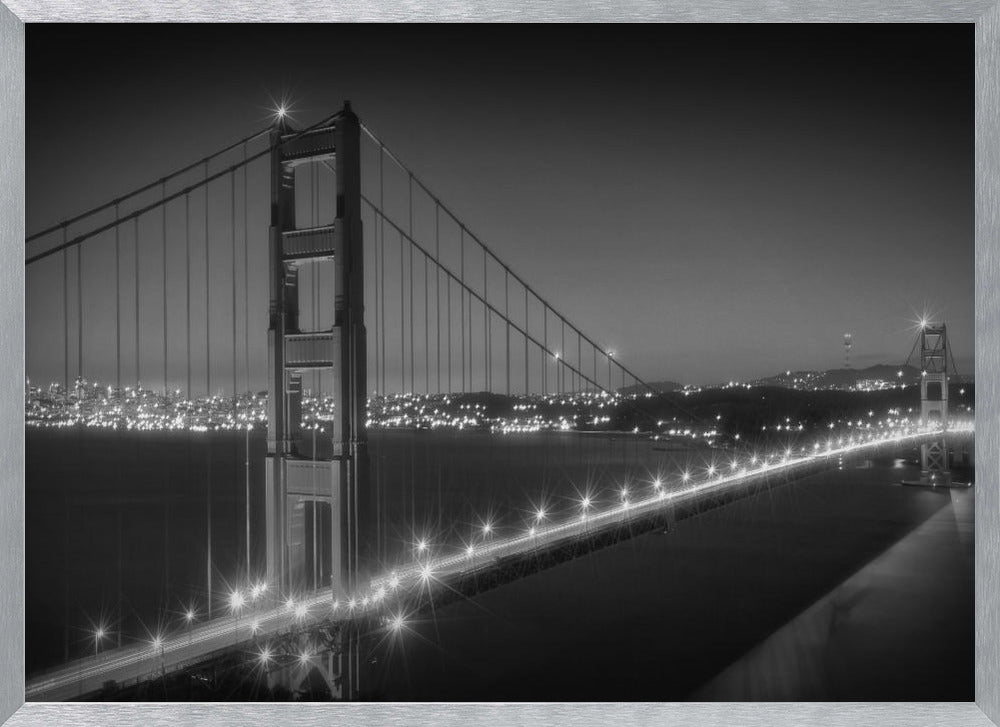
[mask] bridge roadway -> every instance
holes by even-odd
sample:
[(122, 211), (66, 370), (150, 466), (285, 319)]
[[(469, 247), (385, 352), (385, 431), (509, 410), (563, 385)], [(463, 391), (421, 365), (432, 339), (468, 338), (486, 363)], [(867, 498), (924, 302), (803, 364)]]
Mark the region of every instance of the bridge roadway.
[[(405, 601), (407, 591), (455, 581), (474, 572), (486, 571), (503, 560), (548, 549), (575, 538), (592, 536), (600, 532), (709, 495), (721, 495), (773, 475), (787, 476), (829, 459), (941, 435), (941, 430), (922, 429), (876, 435), (841, 446), (828, 445), (799, 456), (780, 455), (764, 458), (759, 466), (739, 468), (701, 479), (671, 491), (660, 487), (648, 496), (560, 522), (542, 523), (515, 536), (496, 538), (453, 554), (426, 558), (375, 578), (367, 590), (344, 603), (333, 599), (329, 589), (318, 590), (289, 603), (249, 604), (242, 613), (221, 617), (163, 636), (159, 644), (142, 642), (72, 661), (61, 667), (28, 680), (25, 692), (26, 701), (63, 701), (98, 692), (107, 681), (127, 684), (152, 678), (204, 661), (208, 656), (241, 647), (250, 651), (251, 642), (328, 620), (336, 621), (374, 617), (389, 602)], [(971, 431), (971, 427), (952, 427), (950, 431)]]

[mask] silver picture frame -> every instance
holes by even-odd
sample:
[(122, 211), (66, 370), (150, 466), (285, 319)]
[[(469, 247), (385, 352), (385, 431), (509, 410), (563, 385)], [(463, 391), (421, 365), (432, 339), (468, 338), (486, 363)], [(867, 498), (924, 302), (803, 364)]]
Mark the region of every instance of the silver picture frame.
[[(214, 725), (281, 724), (464, 725), (488, 722), (533, 725), (673, 724), (680, 725), (881, 725), (924, 725), (973, 727), (1000, 724), (1000, 403), (1000, 105), (1000, 0), (673, 0), (489, 0), (300, 0), (296, 3), (237, 0), (101, 0), (0, 0), (0, 246), (13, 263), (0, 267), (0, 352), (6, 376), (0, 377), (0, 478), (0, 674), (0, 722), (16, 727), (40, 725)], [(976, 311), (977, 447), (982, 453), (975, 495), (976, 649), (975, 703), (788, 703), (314, 704), (24, 703), (24, 440), (23, 435), (24, 269), (18, 261), (24, 250), (25, 128), (25, 22), (262, 21), (531, 21), (940, 22), (975, 23), (976, 225)]]

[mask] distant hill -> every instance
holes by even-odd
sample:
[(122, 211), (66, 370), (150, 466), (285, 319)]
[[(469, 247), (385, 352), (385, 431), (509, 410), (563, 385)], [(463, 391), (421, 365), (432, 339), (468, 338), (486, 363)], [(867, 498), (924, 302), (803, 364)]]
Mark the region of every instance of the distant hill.
[[(752, 385), (799, 389), (845, 389), (863, 387), (866, 381), (871, 388), (900, 384), (914, 385), (918, 383), (920, 378), (920, 369), (911, 365), (877, 364), (864, 368), (841, 368), (822, 371), (807, 370), (787, 371), (770, 376), (744, 382)], [(669, 393), (683, 390), (685, 385), (672, 381), (666, 380), (648, 383), (650, 387), (661, 393)], [(642, 385), (630, 385), (617, 390), (623, 395), (647, 393), (648, 389)], [(951, 384), (974, 384), (974, 377), (970, 375), (950, 375)]]
[[(656, 382), (649, 382), (649, 387), (660, 393), (669, 393), (683, 389), (683, 385), (673, 381), (660, 381)], [(617, 390), (620, 394), (627, 395), (635, 393), (643, 394), (650, 390), (646, 386), (640, 385), (630, 385)]]
[(856, 386), (863, 381), (881, 381), (893, 384), (901, 383), (912, 384), (919, 380), (920, 371), (912, 366), (878, 364), (863, 369), (845, 368), (831, 369), (824, 371), (796, 371), (784, 372), (768, 377), (758, 379), (750, 383), (769, 386), (780, 386), (792, 388), (845, 388)]
[[(795, 371), (783, 372), (770, 377), (759, 379), (749, 383), (768, 386), (779, 386), (791, 388), (837, 388), (842, 389), (861, 386), (867, 381), (876, 388), (881, 381), (887, 384), (904, 384), (911, 385), (919, 382), (921, 373), (918, 367), (907, 365), (879, 364), (860, 369), (848, 368), (831, 369), (824, 371)], [(950, 377), (952, 383), (971, 383), (973, 377), (954, 375)]]

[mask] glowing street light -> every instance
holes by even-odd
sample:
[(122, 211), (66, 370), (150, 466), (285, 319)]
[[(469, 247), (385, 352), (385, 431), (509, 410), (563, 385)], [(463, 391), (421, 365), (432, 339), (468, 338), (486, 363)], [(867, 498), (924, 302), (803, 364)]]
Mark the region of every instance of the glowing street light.
[(250, 598), (251, 602), (256, 602), (259, 598), (263, 596), (267, 589), (267, 585), (266, 582), (257, 582), (252, 587), (250, 591)]
[(95, 658), (97, 657), (100, 645), (106, 635), (106, 632), (103, 626), (98, 626), (95, 630), (94, 636), (95, 644)]
[(405, 624), (402, 614), (397, 614), (390, 620), (390, 626), (392, 630), (397, 633), (401, 631)]
[(234, 614), (238, 614), (245, 604), (245, 596), (238, 590), (234, 590), (229, 597), (229, 608)]

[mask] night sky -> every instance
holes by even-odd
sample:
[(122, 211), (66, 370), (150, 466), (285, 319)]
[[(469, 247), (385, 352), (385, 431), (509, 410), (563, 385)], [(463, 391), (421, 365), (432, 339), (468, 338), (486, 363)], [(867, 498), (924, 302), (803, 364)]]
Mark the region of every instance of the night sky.
[[(27, 36), (27, 228), (31, 233), (167, 173), (266, 125), (275, 99), (289, 99), (295, 121), (306, 125), (339, 108), (344, 99), (515, 270), (600, 343), (606, 343), (644, 379), (706, 383), (768, 375), (785, 370), (842, 366), (844, 332), (853, 333), (852, 364), (901, 363), (913, 344), (913, 322), (925, 311), (947, 322), (959, 372), (972, 373), (974, 228), (973, 26), (664, 26), (649, 27), (60, 26), (31, 24)], [(51, 264), (28, 274), (28, 374), (61, 379), (64, 340), (45, 318), (61, 315), (62, 270)], [(254, 286), (252, 346), (263, 346), (266, 303)], [(87, 327), (84, 334), (106, 352), (106, 334)], [(85, 307), (109, 311), (90, 290)], [(261, 272), (265, 253), (256, 251), (249, 260)], [(263, 245), (265, 230), (255, 230), (250, 238)], [(231, 284), (220, 267), (220, 287)]]

